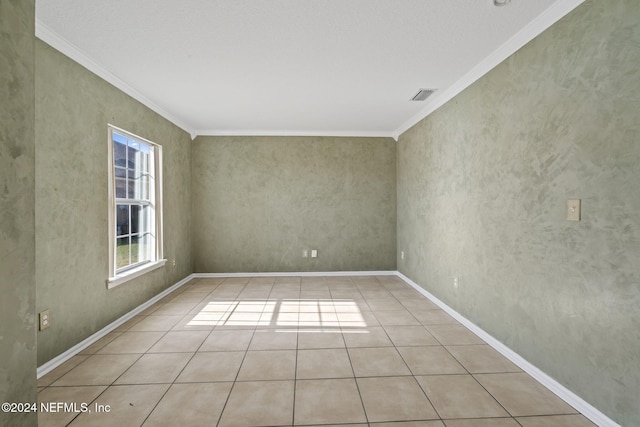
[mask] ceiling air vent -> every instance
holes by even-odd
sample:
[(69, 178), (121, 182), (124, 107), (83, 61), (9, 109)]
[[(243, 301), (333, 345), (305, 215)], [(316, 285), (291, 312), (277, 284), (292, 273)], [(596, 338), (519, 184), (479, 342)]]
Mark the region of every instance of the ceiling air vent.
[(430, 95), (434, 93), (436, 89), (420, 89), (416, 95), (411, 98), (411, 101), (423, 101), (427, 99)]

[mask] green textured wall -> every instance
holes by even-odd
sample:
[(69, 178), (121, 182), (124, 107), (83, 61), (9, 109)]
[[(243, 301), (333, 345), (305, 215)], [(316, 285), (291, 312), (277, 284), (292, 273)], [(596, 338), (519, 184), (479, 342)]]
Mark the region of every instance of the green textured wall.
[[(395, 142), (389, 138), (273, 137), (197, 137), (193, 147), (193, 251), (196, 272), (395, 270), (395, 225), (396, 221)], [(319, 250), (318, 259), (302, 258), (304, 248)]]
[[(35, 273), (35, 228), (34, 224), (35, 192), (34, 170), (35, 166), (34, 109), (34, 40), (35, 4), (33, 0), (1, 0), (0, 5), (0, 402), (36, 402)], [(0, 414), (0, 426), (27, 426), (36, 424), (36, 414)]]
[[(38, 334), (38, 364), (44, 363), (183, 278), (192, 272), (190, 207), (191, 203), (191, 141), (188, 134), (41, 41), (36, 42), (36, 262), (37, 310), (51, 309), (52, 327)], [(163, 149), (164, 243), (164, 258), (177, 261), (175, 269), (170, 261), (161, 268), (110, 290), (106, 290), (105, 281), (108, 276), (108, 191), (107, 127), (109, 123), (162, 145)]]
[[(398, 260), (398, 269), (623, 426), (640, 425), (640, 177), (640, 2), (633, 0), (587, 1), (433, 114), (402, 135), (398, 147), (398, 253), (405, 250), (406, 260)], [(582, 222), (565, 221), (565, 203), (568, 198), (582, 198)], [(453, 275), (460, 277), (459, 289), (453, 289)]]

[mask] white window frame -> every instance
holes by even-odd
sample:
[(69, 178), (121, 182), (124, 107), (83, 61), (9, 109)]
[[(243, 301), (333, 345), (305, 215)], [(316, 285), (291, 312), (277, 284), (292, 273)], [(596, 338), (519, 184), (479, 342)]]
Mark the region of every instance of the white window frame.
[[(109, 261), (109, 271), (106, 288), (110, 289), (165, 265), (166, 261), (163, 257), (162, 186), (162, 147), (151, 141), (109, 124), (108, 129), (108, 169), (109, 173), (108, 180), (109, 184), (108, 189), (109, 212), (108, 219), (109, 235), (108, 239)], [(113, 139), (114, 132), (140, 143), (153, 147), (153, 184), (149, 189), (151, 201), (150, 205), (153, 209), (153, 232), (155, 236), (152, 258), (117, 271), (116, 266), (117, 249), (116, 245), (117, 231), (117, 210), (118, 200), (115, 191), (115, 171)]]

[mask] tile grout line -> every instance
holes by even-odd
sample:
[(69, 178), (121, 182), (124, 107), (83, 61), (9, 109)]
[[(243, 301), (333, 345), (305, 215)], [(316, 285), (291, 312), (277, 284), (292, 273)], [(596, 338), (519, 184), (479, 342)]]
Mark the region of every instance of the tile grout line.
[[(434, 335), (432, 334), (435, 339), (439, 342), (441, 347), (456, 360), (473, 380), (485, 390), (488, 394), (509, 416), (513, 420), (520, 425), (522, 424), (516, 420), (516, 416), (513, 414), (501, 403), (498, 400), (475, 376), (476, 375), (472, 373), (452, 354), (444, 343)], [(457, 344), (457, 346), (469, 345), (489, 345), (482, 338), (478, 337), (483, 342), (478, 344)], [(512, 372), (488, 372), (486, 375), (514, 373)], [(453, 324), (458, 324), (464, 327), (465, 330), (471, 332), (467, 327), (458, 322)], [(421, 295), (419, 296), (431, 302), (425, 295)], [(529, 376), (531, 376), (520, 369), (520, 372), (515, 373), (522, 373)], [(401, 279), (404, 284), (410, 287), (405, 281)], [(577, 409), (575, 413), (582, 415)], [(548, 414), (551, 415), (566, 415), (564, 414)], [(449, 346), (456, 346), (456, 344), (453, 344)], [(532, 415), (535, 416), (542, 416), (540, 415)], [(437, 373), (432, 375), (438, 375)], [(424, 327), (429, 331), (428, 328)], [(569, 405), (574, 409), (573, 406)]]
[[(422, 323), (423, 322), (419, 322), (422, 327), (426, 329), (429, 334), (439, 343), (439, 347), (443, 348), (447, 353), (448, 354), (454, 358), (467, 373), (475, 381), (485, 390), (500, 407), (504, 409), (506, 413), (510, 416), (510, 418), (517, 422), (519, 424), (520, 424), (510, 412), (483, 386), (467, 368), (467, 367), (458, 360), (449, 350), (442, 341), (432, 334), (430, 332)], [(429, 398), (426, 392), (420, 384), (415, 377), (417, 375), (413, 375), (414, 379), (420, 388), (423, 392), (425, 396), (429, 401), (438, 415), (439, 415), (441, 420), (444, 422), (443, 418), (442, 417), (439, 413), (437, 409), (433, 404)], [(427, 298), (421, 295), (418, 296), (428, 300)], [(404, 358), (400, 352), (398, 350), (398, 352), (403, 359), (404, 361)], [(434, 375), (443, 375), (441, 374), (431, 374)], [(407, 286), (409, 285), (403, 282), (405, 281), (402, 282)], [(409, 369), (413, 374), (413, 372), (409, 367)], [(485, 345), (487, 344), (483, 342), (484, 346)], [(402, 302), (398, 301), (403, 305)], [(479, 345), (483, 345), (481, 344), (476, 344)], [(457, 375), (455, 374), (450, 374), (453, 375)], [(424, 376), (428, 376), (430, 375), (426, 375)], [(397, 351), (397, 346), (396, 349)]]
[[(178, 377), (179, 377), (186, 367), (194, 357), (197, 351), (197, 349), (193, 353), (193, 354), (168, 386), (164, 393), (160, 397), (146, 416), (141, 422), (140, 426), (144, 425), (151, 415), (155, 410), (164, 398), (175, 383)], [(171, 329), (168, 329), (163, 336), (158, 339), (143, 355), (148, 354), (150, 349), (154, 346), (163, 338), (169, 334), (173, 329), (182, 319), (173, 325), (172, 325)], [(183, 318), (189, 315), (191, 310), (182, 317)], [(156, 311), (162, 307), (157, 307), (159, 308), (151, 312), (152, 313)], [(205, 296), (201, 301), (202, 301), (207, 297)], [(198, 348), (202, 347), (202, 342), (201, 344)], [(196, 306), (200, 303), (196, 303)], [(198, 281), (195, 282), (198, 283)]]
[[(168, 393), (171, 388), (175, 385), (176, 381), (184, 371), (188, 365), (194, 358), (206, 340), (211, 334), (215, 328), (216, 324), (214, 326), (197, 348), (189, 359), (178, 373), (165, 391), (160, 398), (155, 404), (151, 410), (144, 419), (140, 425), (143, 426), (164, 398)], [(214, 291), (219, 285), (218, 283), (215, 288), (204, 297), (202, 299), (200, 302), (196, 303), (196, 307)], [(174, 329), (169, 329), (166, 334), (162, 337), (153, 345), (149, 349), (149, 350), (161, 340), (165, 336)], [(190, 315), (190, 310), (183, 318)], [(172, 328), (176, 326), (182, 319), (180, 321), (176, 322), (176, 324), (172, 326)]]
[[(470, 372), (464, 364), (452, 353), (442, 341), (432, 334), (432, 335), (444, 350), (456, 360), (473, 380), (484, 389), (493, 400), (508, 414), (510, 419), (513, 419), (517, 424), (522, 425), (516, 419), (514, 415), (503, 405), (498, 400), (484, 385), (480, 383), (478, 379), (475, 377), (474, 373)], [(475, 344), (452, 344), (448, 346), (454, 346), (477, 345), (489, 345), (485, 341), (481, 339), (483, 343)], [(488, 372), (484, 374), (493, 374), (510, 373), (512, 372)], [(429, 301), (429, 299), (422, 295), (421, 296)], [(524, 373), (522, 370), (516, 373)], [(435, 375), (444, 375), (442, 374), (432, 374)], [(458, 322), (451, 324), (460, 324)], [(465, 327), (465, 331), (469, 329)], [(428, 328), (424, 327), (426, 328), (428, 332)], [(450, 375), (455, 375), (454, 373)], [(407, 284), (404, 281), (402, 282)], [(436, 326), (439, 324), (435, 324)], [(426, 391), (425, 394), (426, 396)], [(435, 410), (435, 405), (434, 408)], [(422, 326), (422, 322), (421, 323)]]
[[(145, 423), (157, 408), (160, 403), (165, 397), (171, 388), (175, 385), (177, 380), (198, 353), (207, 353), (200, 351), (207, 339), (217, 330), (220, 320), (216, 320), (216, 323), (196, 349), (191, 356), (170, 383), (147, 383), (125, 384), (114, 384), (121, 378), (137, 363), (145, 356), (149, 354), (156, 354), (187, 353), (178, 351), (154, 353), (149, 351), (171, 332), (183, 332), (179, 330), (174, 331), (173, 328), (185, 318), (190, 315), (191, 310), (169, 329), (162, 331), (133, 331), (129, 330), (136, 325), (134, 324), (124, 331), (118, 331), (119, 335), (110, 340), (91, 354), (77, 354), (77, 356), (86, 356), (86, 359), (81, 361), (66, 372), (55, 379), (48, 385), (42, 387), (40, 391), (41, 392), (49, 388), (84, 387), (80, 385), (53, 386), (54, 383), (85, 363), (94, 356), (107, 355), (138, 354), (139, 353), (96, 353), (127, 332), (164, 332), (119, 375), (109, 384), (97, 384), (106, 388), (96, 396), (91, 402), (95, 402), (109, 390), (114, 387), (137, 385), (168, 385), (162, 396), (158, 399), (141, 423), (141, 425)], [(433, 337), (440, 347), (445, 349), (446, 353), (462, 366), (466, 374), (448, 374), (451, 375), (470, 375), (478, 385), (479, 384), (506, 413), (510, 419), (514, 420), (518, 425), (522, 425), (509, 410), (501, 404), (475, 376), (484, 374), (489, 375), (493, 375), (515, 373), (529, 375), (521, 370), (517, 372), (478, 372), (474, 374), (444, 345), (440, 339), (436, 338), (422, 322), (418, 321), (419, 325), (428, 333)], [(391, 338), (387, 329), (378, 319), (375, 313), (383, 310), (376, 310), (370, 309), (371, 314), (378, 323), (396, 352), (401, 358), (421, 390), (425, 397), (430, 403), (438, 416), (441, 422), (445, 422), (444, 421), (420, 384), (404, 357), (400, 352), (397, 345)], [(216, 425), (219, 425), (230, 398), (232, 392), (235, 386), (238, 381), (239, 375), (257, 331), (261, 328), (258, 321), (258, 325), (251, 329), (251, 337), (244, 352), (243, 357), (224, 404), (222, 408)], [(364, 412), (366, 423), (370, 424), (369, 417), (365, 408), (362, 394), (359, 386), (349, 350), (343, 330), (343, 326), (338, 318), (338, 324), (342, 338), (342, 342), (349, 361), (353, 377)], [(294, 367), (294, 379), (292, 422), (292, 426), (295, 425), (295, 406), (296, 386), (298, 381), (297, 372), (299, 351), (300, 325), (300, 307), (298, 307), (298, 319), (296, 325), (296, 342), (295, 349), (296, 353)], [(177, 292), (173, 298), (168, 300), (167, 299), (171, 294), (166, 295), (163, 299), (156, 302), (159, 303), (156, 309), (147, 314), (141, 315), (145, 317), (141, 321), (154, 315), (153, 313), (159, 310), (165, 305), (171, 303), (172, 300), (189, 289), (188, 288)], [(542, 417), (579, 415), (585, 417), (571, 405), (568, 405), (576, 412), (569, 414), (564, 413), (550, 414), (528, 415), (523, 417)], [(391, 294), (391, 298), (403, 306), (415, 320), (418, 320), (412, 312), (388, 289), (376, 277), (376, 281)], [(362, 298), (364, 303), (371, 309), (367, 298), (361, 294), (361, 290), (351, 277), (349, 279), (351, 284)], [(242, 300), (242, 292), (246, 290), (251, 282), (250, 278), (232, 300), (236, 302)], [(196, 303), (196, 307), (205, 300), (223, 284), (225, 280), (230, 278), (225, 278), (220, 282), (209, 293)], [(269, 301), (276, 286), (274, 281), (271, 286), (269, 293), (265, 300)], [(331, 287), (327, 286), (328, 291), (332, 302), (334, 302), (334, 297)], [(302, 284), (300, 279), (298, 301), (302, 296)], [(229, 381), (205, 381), (202, 383), (223, 383)], [(67, 425), (76, 421), (81, 413), (78, 413)], [(231, 309), (227, 309), (226, 313), (231, 313), (235, 312), (237, 305)], [(476, 344), (468, 344), (470, 346), (475, 345), (479, 346), (488, 344), (481, 339), (482, 343)], [(390, 376), (372, 376), (360, 378), (384, 378)], [(385, 325), (388, 327), (399, 326), (401, 327), (406, 325), (401, 324), (397, 325)], [(507, 417), (481, 417), (486, 419), (497, 418), (507, 418)], [(449, 347), (461, 346), (466, 344), (453, 344)], [(262, 309), (261, 314), (265, 314), (266, 304)], [(422, 295), (418, 295), (417, 298), (429, 299)], [(270, 349), (267, 348), (254, 351), (267, 351)], [(402, 280), (403, 286), (409, 286), (407, 283)], [(378, 298), (372, 297), (368, 299), (375, 300)], [(368, 348), (384, 348), (378, 346)], [(433, 375), (448, 375), (435, 373)], [(190, 382), (189, 383), (196, 384), (201, 382)], [(97, 386), (95, 384), (83, 386)], [(238, 330), (246, 330), (240, 327)], [(230, 329), (230, 331), (236, 331), (236, 329)], [(169, 316), (170, 314), (162, 314)], [(268, 330), (271, 328), (264, 328)], [(341, 379), (341, 377), (335, 379)]]
[[(438, 417), (439, 420), (444, 424), (443, 418), (429, 397), (416, 378), (416, 376), (411, 369), (402, 354), (398, 349), (396, 343), (392, 340), (383, 324), (380, 324), (385, 334), (393, 346), (397, 353), (403, 361), (408, 370), (411, 374), (411, 376), (431, 406)], [(421, 322), (420, 322), (411, 314), (412, 317), (422, 326)], [(402, 305), (402, 303), (394, 296), (392, 297)], [(400, 325), (394, 325), (397, 326), (402, 326)], [(391, 324), (387, 326), (392, 326)], [(422, 327), (426, 330), (426, 328)]]
[[(467, 373), (470, 376), (488, 393), (499, 406), (503, 408), (510, 418), (517, 422), (512, 414), (485, 388), (479, 382), (467, 368), (454, 356), (438, 338), (430, 334), (440, 344), (434, 347), (442, 347), (448, 354), (454, 358)], [(408, 365), (404, 357), (398, 349), (396, 344), (392, 340), (383, 324), (381, 324), (382, 328), (389, 339), (411, 373), (414, 380), (420, 388), (426, 398), (430, 403), (438, 416), (439, 416), (440, 420), (444, 422), (444, 420), (435, 406), (429, 398), (426, 392), (417, 380), (416, 376)], [(425, 329), (429, 332), (423, 323), (418, 320), (404, 304), (394, 296), (392, 297), (410, 312), (411, 316)], [(433, 375), (438, 375), (442, 376), (447, 374), (430, 374)], [(463, 374), (448, 374), (450, 375), (465, 375)], [(403, 326), (401, 325), (386, 325), (389, 326)], [(375, 310), (371, 309), (375, 316)], [(431, 375), (423, 375), (427, 377)]]
[[(97, 401), (100, 396), (107, 392), (110, 388), (114, 386), (115, 382), (119, 378), (126, 372), (141, 358), (144, 353), (137, 358), (122, 374), (121, 374), (115, 379), (111, 382), (111, 384), (106, 385), (106, 388), (94, 399), (89, 403), (93, 403)], [(83, 413), (79, 413), (66, 425), (69, 425), (75, 421)]]
[[(238, 368), (238, 372), (237, 372), (234, 380), (233, 381), (230, 389), (224, 404), (221, 409), (220, 414), (216, 423), (216, 427), (219, 426), (229, 401), (232, 393), (235, 387), (240, 372), (244, 363), (247, 354), (255, 333), (255, 328), (252, 332), (251, 338), (248, 343), (241, 362)], [(246, 287), (250, 280), (249, 280), (238, 294), (233, 300), (237, 300), (240, 294)], [(220, 284), (224, 283), (224, 281)]]
[[(92, 357), (98, 355), (106, 355), (129, 354), (141, 354), (139, 353), (97, 353), (113, 341), (123, 334), (129, 330), (120, 331), (119, 330), (120, 334), (109, 341), (96, 350), (95, 352), (82, 354), (81, 352), (72, 357), (83, 356), (87, 358), (76, 365), (64, 373), (59, 376), (48, 385), (44, 387), (42, 391), (47, 388), (52, 387), (63, 387), (61, 386), (53, 386), (54, 383), (59, 380), (70, 372), (84, 363)], [(113, 331), (109, 333), (117, 332)], [(133, 327), (134, 325), (130, 326)], [(47, 374), (52, 372), (52, 371)]]
[(497, 398), (484, 387), (479, 381), (459, 359), (452, 353), (449, 350), (445, 345), (442, 345), (445, 351), (459, 363), (471, 378), (484, 389), (499, 406), (516, 422), (520, 424), (516, 419), (515, 421), (515, 416), (500, 402), (499, 402)]
[[(137, 354), (140, 353), (97, 353), (116, 339), (128, 332), (130, 332), (130, 328), (121, 332), (121, 334), (114, 338), (98, 349), (92, 354), (87, 355), (86, 359), (79, 363), (67, 372), (56, 379), (50, 385), (44, 388), (52, 386), (57, 381), (90, 359), (91, 357), (101, 355)], [(115, 382), (123, 375), (148, 352), (149, 349), (153, 346), (169, 332), (165, 330), (165, 333), (161, 336), (150, 346), (148, 350), (143, 353), (126, 369), (109, 384), (106, 385), (102, 384), (97, 385), (98, 386), (105, 386), (105, 389), (94, 398), (89, 404), (96, 402), (98, 399), (112, 387), (116, 386)], [(83, 413), (79, 413), (66, 424), (67, 426), (74, 422)], [(68, 387), (96, 386), (96, 385), (70, 385)], [(153, 332), (151, 331), (139, 331), (142, 332)], [(149, 316), (144, 314), (145, 318)], [(146, 416), (144, 422), (149, 415)], [(132, 328), (135, 324), (131, 326)], [(152, 410), (149, 414), (154, 410)]]
[[(356, 386), (356, 390), (357, 390), (365, 417), (365, 424), (370, 425), (369, 419), (364, 402), (356, 376), (355, 372), (351, 358), (344, 335), (342, 332), (342, 326), (339, 320), (339, 326), (340, 324), (342, 338), (345, 346), (345, 351), (347, 354), (353, 375), (353, 380)], [(350, 280), (356, 288), (360, 295), (360, 291), (350, 277)], [(330, 288), (329, 290), (329, 294), (333, 302), (332, 292)]]
[[(296, 333), (296, 346), (295, 355), (294, 374), (293, 391), (292, 414), (292, 420), (291, 425), (294, 426), (295, 424), (296, 396), (297, 386), (297, 372), (299, 344), (299, 325), (300, 327), (299, 320), (300, 316), (299, 307), (298, 308), (298, 319)], [(300, 291), (298, 294), (298, 301), (301, 297), (301, 285), (300, 287)], [(274, 285), (275, 288), (275, 282)]]

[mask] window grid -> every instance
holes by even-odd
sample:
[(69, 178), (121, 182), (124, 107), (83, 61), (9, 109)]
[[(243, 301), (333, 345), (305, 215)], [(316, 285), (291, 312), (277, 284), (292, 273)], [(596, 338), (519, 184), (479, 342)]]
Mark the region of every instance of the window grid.
[(110, 244), (112, 256), (110, 265), (112, 280), (122, 274), (151, 262), (161, 261), (162, 251), (162, 243), (160, 238), (161, 218), (156, 201), (156, 193), (161, 196), (160, 178), (161, 168), (161, 155), (160, 146), (109, 125), (111, 186), (110, 194), (113, 214), (110, 220)]
[[(150, 235), (148, 228), (151, 224), (150, 216), (153, 209), (153, 203), (149, 193), (148, 185), (150, 181), (150, 156), (153, 151), (151, 147), (143, 143), (115, 132), (113, 133), (116, 176), (125, 174), (124, 185), (116, 186), (117, 221), (116, 226), (116, 273), (129, 269), (150, 261), (150, 254), (140, 237), (144, 235)], [(118, 165), (119, 160), (124, 160), (124, 165)], [(119, 157), (117, 151), (121, 152)], [(122, 185), (122, 178), (119, 178)], [(124, 211), (124, 215), (120, 214)]]

